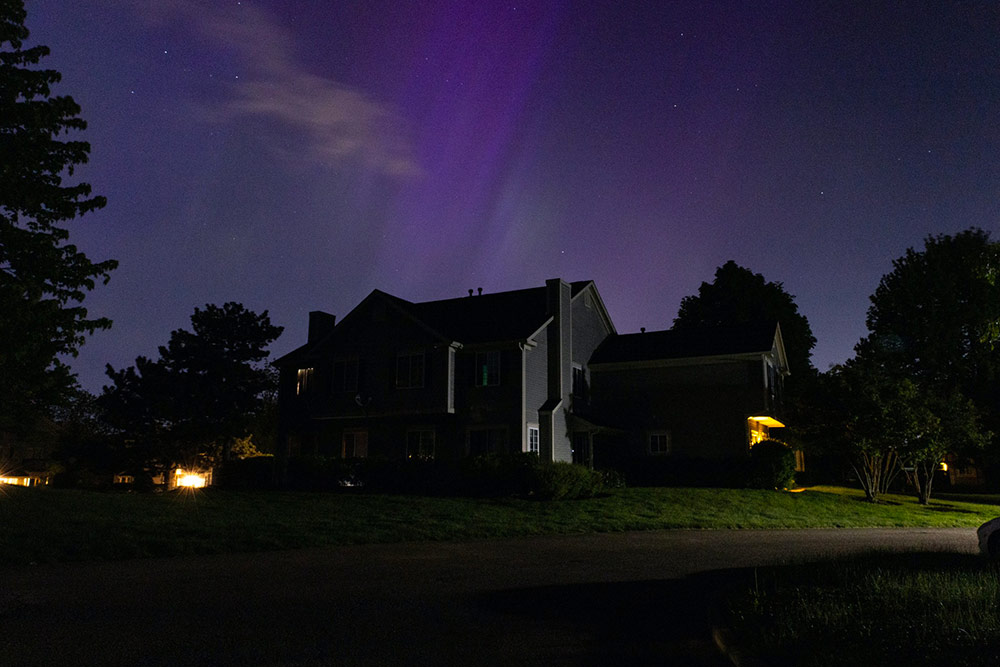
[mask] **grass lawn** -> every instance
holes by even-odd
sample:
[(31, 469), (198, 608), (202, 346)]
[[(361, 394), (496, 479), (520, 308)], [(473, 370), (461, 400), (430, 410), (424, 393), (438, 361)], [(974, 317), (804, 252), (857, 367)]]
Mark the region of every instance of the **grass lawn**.
[(743, 587), (730, 594), (721, 609), (745, 664), (791, 664), (813, 667), (853, 665), (962, 666), (994, 666), (1000, 663), (1000, 565), (976, 556), (939, 553), (897, 553), (868, 555), (818, 564), (764, 568), (747, 573)]
[(879, 506), (864, 502), (862, 492), (835, 487), (814, 487), (799, 493), (746, 490), (660, 488), (616, 489), (602, 497), (583, 500), (546, 502), (520, 499), (473, 499), (327, 493), (236, 492), (212, 490), (175, 492), (166, 494), (131, 494), (0, 486), (0, 563), (15, 564), (269, 550), (349, 544), (425, 540), (471, 540), (530, 535), (665, 529), (872, 527), (901, 526), (974, 527), (1000, 514), (998, 506), (981, 502), (996, 499), (972, 496), (977, 504), (949, 498), (921, 508), (910, 496), (890, 496)]

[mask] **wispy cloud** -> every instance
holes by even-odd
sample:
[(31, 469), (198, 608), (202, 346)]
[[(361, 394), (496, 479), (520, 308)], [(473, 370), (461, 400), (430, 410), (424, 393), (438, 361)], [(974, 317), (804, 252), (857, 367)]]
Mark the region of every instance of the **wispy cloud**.
[(135, 6), (149, 18), (158, 22), (181, 20), (212, 46), (227, 49), (239, 55), (249, 66), (246, 75), (230, 85), (228, 99), (208, 109), (207, 117), (215, 120), (260, 119), (278, 123), (302, 136), (304, 148), (297, 141), (295, 153), (281, 140), (261, 138), (273, 152), (299, 160), (308, 160), (318, 164), (333, 164), (357, 161), (369, 169), (393, 176), (412, 176), (421, 173), (408, 138), (406, 120), (391, 107), (377, 102), (361, 91), (309, 72), (294, 58), (294, 36), (265, 11), (247, 4), (204, 2), (193, 0), (167, 0), (156, 3), (138, 2)]

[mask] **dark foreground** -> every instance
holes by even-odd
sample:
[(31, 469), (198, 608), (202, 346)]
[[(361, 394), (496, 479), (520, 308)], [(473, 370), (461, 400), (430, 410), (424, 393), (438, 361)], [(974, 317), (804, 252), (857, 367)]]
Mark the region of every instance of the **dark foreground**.
[(728, 665), (712, 641), (712, 591), (744, 579), (736, 569), (788, 560), (812, 559), (875, 548), (976, 551), (975, 531), (968, 529), (862, 529), (786, 531), (669, 531), (532, 538), (484, 542), (369, 545), (305, 551), (0, 569), (0, 623), (6, 659), (21, 665), (150, 665), (207, 664), (274, 665), (641, 664)]

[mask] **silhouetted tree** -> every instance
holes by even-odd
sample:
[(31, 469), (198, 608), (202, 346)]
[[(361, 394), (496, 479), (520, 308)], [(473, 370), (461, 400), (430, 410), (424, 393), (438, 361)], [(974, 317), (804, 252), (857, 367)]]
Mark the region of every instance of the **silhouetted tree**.
[(884, 276), (872, 297), (866, 325), (880, 345), (880, 352), (897, 371), (941, 392), (957, 391), (974, 402), (991, 429), (1000, 429), (1000, 243), (991, 242), (987, 232), (973, 228), (954, 235), (928, 236), (922, 252), (909, 248), (902, 257), (894, 261), (892, 272)]
[(787, 293), (781, 282), (767, 282), (764, 277), (738, 265), (732, 259), (717, 269), (713, 283), (702, 282), (697, 294), (683, 298), (672, 328), (677, 329), (707, 326), (730, 326), (743, 324), (779, 322), (792, 376), (798, 375), (812, 374), (811, 352), (816, 342), (807, 318), (799, 312), (793, 296)]
[(68, 241), (68, 232), (61, 224), (105, 205), (105, 198), (91, 195), (91, 187), (85, 183), (63, 185), (63, 174), (72, 176), (75, 165), (87, 163), (90, 146), (86, 142), (57, 140), (65, 132), (86, 129), (77, 104), (69, 96), (51, 96), (50, 87), (62, 78), (55, 70), (33, 68), (50, 51), (46, 46), (22, 47), (29, 34), (25, 24), (26, 14), (22, 0), (0, 0), (0, 379), (0, 430), (15, 431), (33, 415), (64, 399), (76, 380), (59, 355), (74, 355), (89, 333), (111, 326), (107, 318), (90, 318), (81, 303), (98, 280), (106, 283), (117, 262), (111, 260), (95, 263)]
[(108, 365), (107, 372), (114, 385), (105, 388), (101, 399), (109, 418), (119, 431), (134, 462), (165, 471), (177, 465), (211, 465), (226, 457), (236, 440), (248, 436), (268, 406), (267, 397), (273, 393), (274, 374), (261, 363), (268, 355), (266, 347), (280, 335), (282, 328), (271, 324), (267, 311), (258, 314), (230, 301), (222, 306), (207, 305), (204, 310), (196, 308), (191, 318), (192, 331), (180, 329), (172, 332), (168, 344), (159, 348), (159, 360), (138, 357), (135, 366), (116, 371)]

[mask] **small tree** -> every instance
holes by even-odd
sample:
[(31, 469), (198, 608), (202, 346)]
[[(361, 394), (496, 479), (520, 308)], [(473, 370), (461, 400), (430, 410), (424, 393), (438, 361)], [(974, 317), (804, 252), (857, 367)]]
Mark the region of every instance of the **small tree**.
[(271, 324), (267, 312), (258, 315), (235, 302), (221, 306), (207, 305), (204, 310), (196, 308), (191, 318), (192, 331), (178, 330), (172, 332), (168, 345), (159, 347), (159, 360), (138, 357), (135, 366), (117, 371), (109, 366), (107, 372), (114, 385), (105, 388), (101, 401), (125, 441), (134, 441), (126, 448), (134, 461), (164, 472), (178, 465), (212, 465), (228, 457), (234, 444), (249, 435), (262, 410), (267, 406), (266, 397), (272, 393), (274, 376), (262, 363), (268, 355), (266, 347), (281, 334), (282, 328)]
[(869, 502), (878, 502), (902, 470), (902, 455), (906, 443), (915, 437), (914, 427), (917, 421), (913, 411), (913, 402), (917, 389), (911, 381), (892, 377), (870, 359), (856, 357), (842, 366), (832, 369), (828, 374), (837, 406), (829, 413), (837, 419), (828, 426), (833, 432), (832, 438), (845, 454), (859, 481)]
[(973, 403), (955, 390), (941, 397), (925, 390), (919, 392), (915, 398), (917, 406), (913, 413), (918, 421), (912, 428), (914, 435), (905, 448), (905, 468), (908, 481), (913, 488), (920, 504), (928, 505), (932, 492), (934, 477), (942, 462), (948, 454), (959, 452), (968, 453), (984, 448), (992, 434), (980, 430), (977, 412)]

